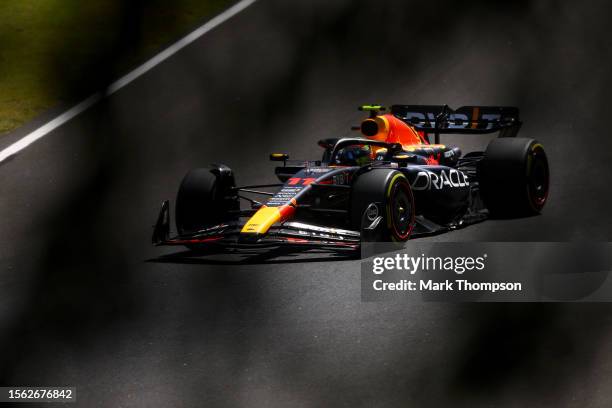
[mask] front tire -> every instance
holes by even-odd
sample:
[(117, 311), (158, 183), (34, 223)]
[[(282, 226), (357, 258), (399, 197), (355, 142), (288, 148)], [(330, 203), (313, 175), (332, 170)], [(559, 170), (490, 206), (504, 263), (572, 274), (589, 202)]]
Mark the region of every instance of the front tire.
[(371, 208), (371, 203), (376, 203), (378, 208), (378, 215), (382, 216), (383, 227), (380, 241), (405, 241), (409, 239), (415, 222), (415, 212), (414, 197), (408, 180), (400, 171), (385, 169), (375, 169), (358, 176), (353, 185), (351, 199), (351, 208), (350, 212), (352, 228), (361, 230), (364, 213)]
[(231, 218), (230, 211), (239, 209), (238, 198), (231, 195), (231, 188), (235, 186), (234, 179), (228, 167), (194, 168), (185, 175), (178, 191), (176, 203), (176, 222), (178, 233), (183, 235), (195, 232), (218, 224)]

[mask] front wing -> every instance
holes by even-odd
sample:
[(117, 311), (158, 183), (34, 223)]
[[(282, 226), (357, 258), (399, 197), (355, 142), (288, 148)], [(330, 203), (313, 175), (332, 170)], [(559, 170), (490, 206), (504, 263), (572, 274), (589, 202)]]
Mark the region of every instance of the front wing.
[(312, 225), (299, 222), (285, 222), (279, 225), (272, 226), (266, 234), (261, 236), (254, 236), (240, 233), (244, 224), (238, 221), (223, 223), (192, 233), (174, 236), (170, 236), (170, 227), (169, 204), (166, 200), (162, 206), (157, 222), (154, 228), (153, 244), (157, 246), (174, 245), (196, 247), (237, 248), (266, 248), (284, 246), (289, 247), (355, 251), (360, 248), (360, 232)]

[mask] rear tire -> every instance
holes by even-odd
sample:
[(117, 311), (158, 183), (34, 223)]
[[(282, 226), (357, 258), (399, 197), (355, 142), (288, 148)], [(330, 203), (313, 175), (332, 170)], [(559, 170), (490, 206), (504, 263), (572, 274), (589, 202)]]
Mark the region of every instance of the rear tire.
[(500, 217), (513, 217), (537, 214), (542, 210), (547, 200), (549, 188), (549, 168), (547, 158), (543, 146), (535, 140), (526, 138), (499, 138), (491, 141), (486, 150), (479, 169), (480, 186), (483, 200), (492, 215)]
[(178, 191), (175, 211), (177, 229), (180, 235), (188, 234), (221, 223), (231, 218), (229, 211), (239, 208), (237, 198), (232, 198), (230, 188), (234, 186), (233, 176), (228, 167), (229, 175), (224, 178), (215, 168), (201, 168), (191, 170), (185, 175)]
[[(361, 230), (364, 213), (372, 203), (379, 203), (378, 211), (383, 218), (382, 222), (384, 227), (382, 241), (404, 241), (408, 240), (414, 226), (415, 218), (415, 209), (413, 193), (406, 177), (398, 170), (376, 169), (358, 176), (353, 185), (351, 196), (351, 208), (350, 212), (352, 229)], [(373, 221), (374, 217), (368, 221)]]

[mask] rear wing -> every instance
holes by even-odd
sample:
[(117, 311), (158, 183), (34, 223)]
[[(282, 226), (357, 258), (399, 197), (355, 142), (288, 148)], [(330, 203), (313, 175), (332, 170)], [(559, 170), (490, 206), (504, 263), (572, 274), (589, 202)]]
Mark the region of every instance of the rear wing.
[(454, 110), (445, 105), (392, 105), (391, 112), (394, 116), (412, 126), (419, 131), (423, 132), (427, 135), (433, 133), (438, 144), (440, 134), (485, 134), (500, 131), (499, 137), (515, 137), (522, 123), (519, 119), (519, 109), (514, 107), (470, 106), (464, 106)]

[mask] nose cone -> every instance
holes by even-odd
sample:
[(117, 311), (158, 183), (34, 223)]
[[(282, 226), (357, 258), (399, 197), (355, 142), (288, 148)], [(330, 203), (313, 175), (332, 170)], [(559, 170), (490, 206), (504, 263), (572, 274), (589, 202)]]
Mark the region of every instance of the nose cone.
[(269, 207), (265, 206), (260, 208), (247, 222), (241, 230), (241, 235), (244, 237), (250, 236), (251, 237), (258, 237), (266, 234), (272, 225), (278, 222), (283, 222), (293, 217), (296, 208), (290, 204), (289, 204), (278, 207)]
[(241, 230), (241, 234), (244, 235), (257, 236), (265, 234), (272, 225), (281, 219), (281, 214), (278, 207), (262, 207), (251, 217)]

